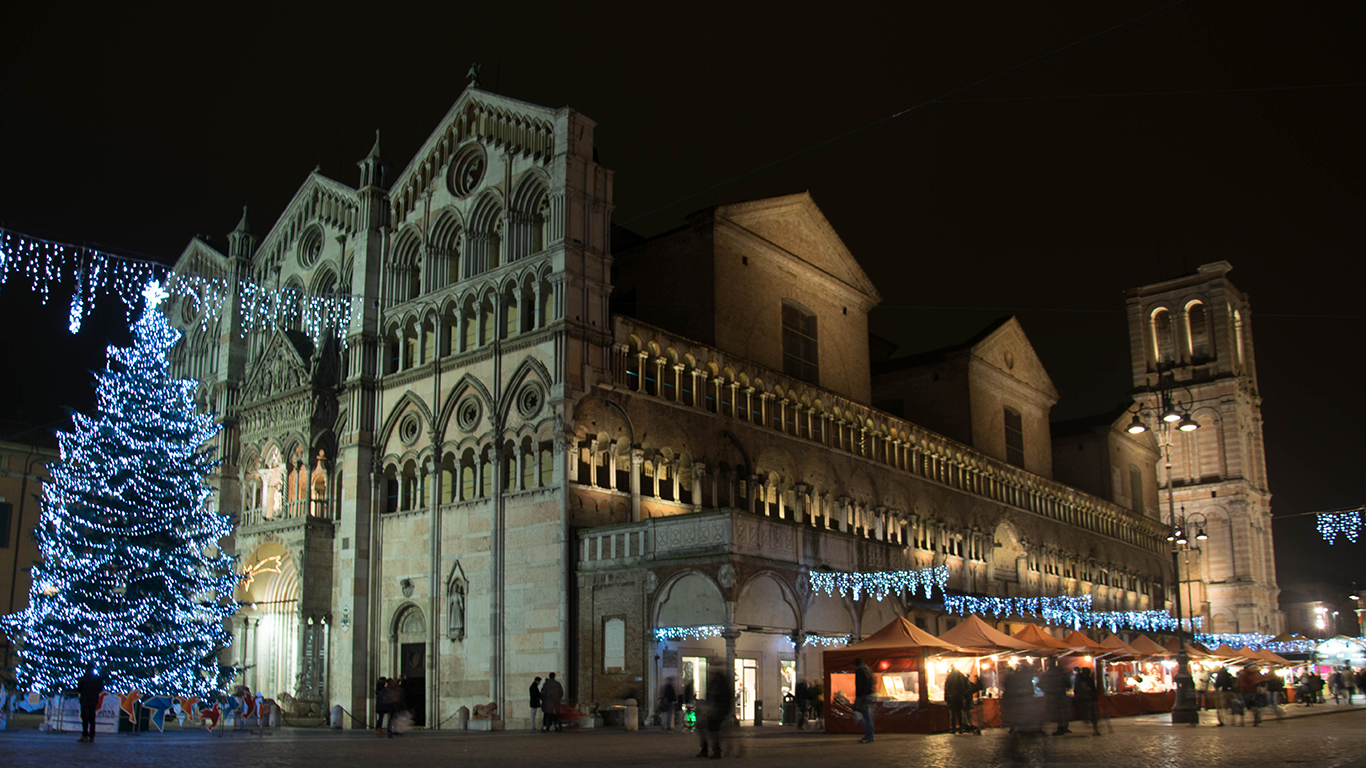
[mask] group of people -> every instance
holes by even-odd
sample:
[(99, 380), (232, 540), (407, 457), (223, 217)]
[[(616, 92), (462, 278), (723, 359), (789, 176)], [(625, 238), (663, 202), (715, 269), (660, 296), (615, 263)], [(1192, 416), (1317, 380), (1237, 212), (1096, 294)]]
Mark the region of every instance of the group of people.
[[(1069, 672), (1054, 659), (1048, 668), (1040, 672), (1028, 664), (1020, 664), (1004, 678), (1002, 690), (1002, 717), (1012, 733), (1043, 733), (1047, 723), (1055, 723), (1054, 735), (1070, 734), (1074, 705), (1083, 722), (1089, 722), (1095, 735), (1101, 735), (1099, 712), (1099, 689), (1091, 667), (1080, 666)], [(1037, 677), (1037, 691), (1043, 692), (1041, 697), (1035, 695)]]
[[(375, 728), (376, 736), (393, 738), (395, 734), (395, 719), (407, 713), (404, 688), (406, 681), (406, 674), (393, 678), (381, 677), (377, 679), (375, 692), (377, 717)], [(403, 728), (397, 732), (401, 735)]]
[(553, 731), (562, 732), (563, 728), (560, 717), (560, 709), (564, 694), (563, 686), (556, 678), (556, 673), (550, 672), (543, 684), (540, 676), (534, 678), (529, 690), (529, 702), (531, 710), (531, 720), (533, 731), (535, 728), (537, 710), (542, 713), (541, 732)]

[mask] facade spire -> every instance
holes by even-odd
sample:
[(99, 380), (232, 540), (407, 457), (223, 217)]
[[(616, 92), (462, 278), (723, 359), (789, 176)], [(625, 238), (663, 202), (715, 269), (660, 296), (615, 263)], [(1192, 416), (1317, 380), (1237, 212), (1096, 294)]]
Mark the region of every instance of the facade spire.
[(366, 157), (358, 163), (360, 170), (360, 180), (359, 189), (364, 189), (373, 186), (384, 187), (387, 183), (388, 164), (382, 159), (380, 147), (380, 132), (377, 128), (374, 145)]
[(229, 243), (229, 257), (233, 259), (250, 260), (256, 241), (250, 230), (247, 209), (244, 204), (242, 217), (234, 230), (228, 235)]

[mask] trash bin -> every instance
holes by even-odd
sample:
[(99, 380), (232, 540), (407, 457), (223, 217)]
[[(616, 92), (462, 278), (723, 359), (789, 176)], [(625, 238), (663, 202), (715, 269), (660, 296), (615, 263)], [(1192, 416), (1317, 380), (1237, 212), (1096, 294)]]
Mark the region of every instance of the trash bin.
[(760, 700), (755, 700), (755, 707), (754, 726), (763, 726), (763, 702)]
[(782, 720), (782, 725), (791, 725), (795, 723), (796, 719), (796, 709), (795, 698), (793, 694), (789, 693), (784, 695), (783, 701)]

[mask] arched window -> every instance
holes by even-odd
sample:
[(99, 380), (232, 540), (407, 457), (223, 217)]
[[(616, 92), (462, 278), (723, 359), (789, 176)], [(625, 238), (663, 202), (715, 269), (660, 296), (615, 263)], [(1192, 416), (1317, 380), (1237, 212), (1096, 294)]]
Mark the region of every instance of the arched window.
[(1155, 360), (1158, 364), (1165, 365), (1173, 363), (1175, 359), (1173, 337), (1173, 330), (1170, 313), (1165, 307), (1154, 310), (1151, 317), (1152, 351)]
[(409, 228), (399, 235), (393, 247), (388, 273), (389, 289), (388, 294), (395, 304), (415, 299), (420, 292), (419, 263), (420, 240), (415, 230)]
[(1186, 309), (1186, 333), (1188, 346), (1187, 351), (1190, 361), (1194, 364), (1205, 362), (1211, 358), (1207, 322), (1207, 314), (1204, 304), (1197, 301), (1188, 305)]
[(814, 384), (819, 384), (817, 328), (816, 315), (797, 302), (784, 299), (782, 306), (782, 335), (784, 366), (784, 373), (794, 378)]

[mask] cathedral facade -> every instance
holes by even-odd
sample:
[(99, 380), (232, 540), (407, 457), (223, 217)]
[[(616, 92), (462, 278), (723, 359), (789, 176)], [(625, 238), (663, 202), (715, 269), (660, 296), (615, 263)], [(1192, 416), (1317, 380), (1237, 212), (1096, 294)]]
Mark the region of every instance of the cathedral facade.
[[(1099, 611), (1166, 608), (1173, 578), (1153, 465), (1134, 477), (1148, 503), (1135, 506), (1128, 486), (1088, 492), (1054, 479), (1048, 414), (1058, 395), (1017, 321), (1003, 320), (959, 348), (908, 361), (871, 362), (866, 314), (881, 297), (808, 194), (711, 208), (657, 239), (612, 244), (613, 174), (595, 161), (592, 120), (574, 110), (545, 108), (469, 87), (406, 166), (395, 174), (376, 146), (360, 164), (356, 188), (313, 172), (269, 231), (257, 239), (244, 216), (224, 252), (197, 238), (181, 254), (177, 274), (284, 289), (295, 302), (274, 328), (248, 322), (251, 300), (235, 300), (210, 318), (191, 300), (170, 309), (187, 335), (175, 353), (176, 372), (199, 380), (199, 400), (221, 418), (219, 503), (236, 521), (233, 545), (244, 574), (227, 658), (254, 689), (368, 717), (375, 678), (403, 674), (419, 725), (452, 728), (459, 708), (494, 703), (508, 727), (527, 727), (526, 690), (532, 678), (555, 670), (581, 710), (635, 695), (647, 703), (667, 676), (701, 685), (706, 665), (723, 663), (736, 672), (742, 718), (818, 672), (820, 646), (875, 631), (899, 614), (940, 632), (954, 620), (925, 594), (856, 595), (822, 590), (816, 574), (948, 567), (950, 591), (999, 596), (1090, 594)], [(363, 296), (344, 338), (317, 333), (316, 295)], [(1152, 445), (1135, 444), (1134, 455), (1157, 456)]]

